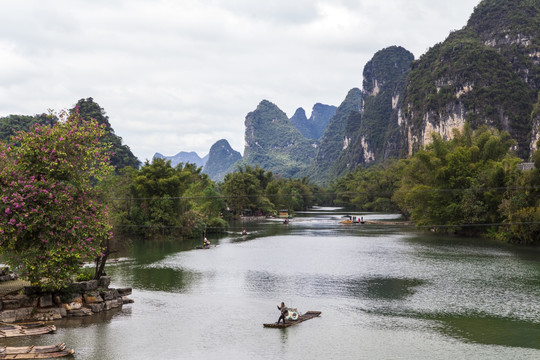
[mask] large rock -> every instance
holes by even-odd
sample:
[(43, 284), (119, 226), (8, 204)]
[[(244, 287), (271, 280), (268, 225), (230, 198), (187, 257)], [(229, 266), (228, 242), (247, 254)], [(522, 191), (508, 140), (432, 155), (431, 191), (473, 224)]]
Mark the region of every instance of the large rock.
[(106, 301), (115, 299), (115, 298), (119, 297), (119, 294), (117, 290), (115, 289), (111, 289), (101, 292), (101, 294), (102, 298)]
[(3, 305), (3, 309), (7, 310), (11, 310), (16, 309), (23, 307), (33, 307), (37, 306), (36, 300), (31, 297), (24, 295), (6, 295), (2, 300)]
[(39, 306), (42, 308), (52, 307), (54, 305), (53, 300), (52, 294), (50, 293), (48, 293), (41, 296), (40, 295), (39, 302)]
[(115, 290), (117, 290), (119, 295), (121, 296), (125, 296), (133, 294), (132, 293), (132, 289), (131, 287), (127, 287), (125, 288), (119, 288)]
[(26, 308), (22, 308), (14, 310), (5, 310), (0, 313), (0, 321), (3, 322), (11, 323), (19, 321), (22, 321), (31, 318), (31, 316), (33, 308), (27, 307)]
[(83, 294), (84, 301), (86, 304), (90, 304), (99, 303), (103, 302), (103, 299), (97, 291), (93, 291), (88, 293)]
[(111, 282), (111, 281), (110, 277), (106, 276), (101, 276), (99, 280), (98, 281), (98, 288), (104, 289), (108, 289)]
[(89, 292), (94, 291), (98, 289), (99, 284), (98, 280), (88, 280), (90, 281), (86, 281), (80, 282), (82, 292)]
[(68, 311), (77, 310), (81, 309), (83, 305), (83, 302), (81, 297), (78, 298), (73, 301), (72, 302), (63, 304), (63, 308), (64, 308)]
[(89, 305), (92, 312), (97, 313), (98, 313), (104, 310), (104, 303), (102, 302), (100, 303), (94, 303)]

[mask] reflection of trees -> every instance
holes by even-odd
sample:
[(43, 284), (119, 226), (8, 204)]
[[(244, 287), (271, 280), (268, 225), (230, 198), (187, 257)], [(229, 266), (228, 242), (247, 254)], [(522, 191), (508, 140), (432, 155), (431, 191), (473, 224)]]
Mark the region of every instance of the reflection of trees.
[(136, 267), (131, 270), (133, 277), (133, 287), (153, 291), (178, 292), (183, 292), (192, 285), (194, 279), (198, 278), (197, 274), (184, 270), (165, 268), (158, 268)]
[(413, 295), (416, 287), (423, 284), (423, 280), (415, 279), (387, 278), (352, 278), (333, 276), (312, 275), (310, 276), (290, 276), (278, 275), (263, 271), (249, 271), (245, 279), (246, 288), (253, 292), (267, 294), (294, 294), (298, 296), (315, 297), (327, 296), (331, 297), (342, 296), (372, 299), (393, 300), (402, 300), (409, 296)]

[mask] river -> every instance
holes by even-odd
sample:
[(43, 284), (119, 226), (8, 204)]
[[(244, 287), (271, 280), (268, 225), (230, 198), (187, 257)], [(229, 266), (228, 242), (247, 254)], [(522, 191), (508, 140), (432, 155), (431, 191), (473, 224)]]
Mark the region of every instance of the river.
[[(49, 344), (63, 342), (76, 350), (75, 359), (450, 359), (540, 359), (540, 250), (513, 246), (483, 240), (426, 234), (409, 227), (396, 225), (343, 225), (338, 222), (342, 214), (336, 209), (318, 209), (300, 213), (287, 226), (276, 219), (233, 224), (228, 234), (210, 239), (217, 247), (206, 250), (194, 250), (194, 242), (136, 242), (126, 255), (111, 263), (107, 270), (115, 287), (132, 287), (134, 304), (124, 306), (122, 310), (88, 318), (57, 321), (57, 333), (30, 339), (9, 339), (8, 345)], [(321, 316), (285, 329), (263, 328), (263, 323), (275, 322), (279, 316), (277, 306), (281, 301), (303, 313), (309, 310), (322, 311)], [(363, 213), (364, 220), (392, 220), (397, 216)], [(241, 236), (242, 227), (246, 227), (250, 235)]]

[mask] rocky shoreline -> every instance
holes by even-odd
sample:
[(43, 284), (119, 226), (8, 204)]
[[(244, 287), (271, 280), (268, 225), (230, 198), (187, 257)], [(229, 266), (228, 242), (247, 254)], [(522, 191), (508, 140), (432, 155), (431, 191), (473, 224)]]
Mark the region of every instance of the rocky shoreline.
[(29, 320), (46, 321), (58, 320), (67, 317), (77, 317), (90, 316), (105, 311), (122, 308), (123, 304), (134, 303), (128, 296), (132, 293), (132, 288), (109, 288), (111, 277), (103, 276), (98, 280), (93, 280), (77, 282), (73, 284), (66, 290), (59, 292), (44, 292), (35, 287), (25, 286), (22, 293), (0, 296), (0, 322), (10, 323)]

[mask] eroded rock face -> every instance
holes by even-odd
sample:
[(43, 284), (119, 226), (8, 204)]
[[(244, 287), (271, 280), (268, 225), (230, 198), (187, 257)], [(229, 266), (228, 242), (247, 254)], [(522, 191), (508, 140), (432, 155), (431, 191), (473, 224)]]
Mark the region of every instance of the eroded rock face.
[(532, 118), (532, 124), (530, 144), (530, 148), (531, 150), (530, 154), (530, 158), (532, 161), (532, 156), (535, 151), (539, 148), (538, 145), (538, 141), (540, 141), (540, 91), (539, 93), (538, 101), (535, 106), (535, 110), (533, 111)]
[(365, 66), (360, 111), (349, 115), (346, 120), (345, 133), (342, 150), (335, 164), (335, 172), (341, 175), (356, 168), (365, 166), (375, 162), (382, 162), (387, 159), (400, 156), (400, 111), (403, 88), (414, 57), (412, 53), (401, 47), (393, 46), (377, 52)]
[(432, 134), (437, 132), (444, 140), (453, 138), (452, 129), (460, 129), (466, 120), (474, 129), (483, 125), (510, 133), (517, 142), (517, 155), (524, 159), (529, 159), (535, 149), (538, 133), (538, 124), (531, 115), (540, 90), (540, 55), (537, 46), (540, 34), (540, 4), (524, 0), (506, 1), (484, 0), (476, 7), (465, 28), (450, 34), (446, 40), (434, 46), (413, 64), (405, 89), (399, 124), (404, 143), (402, 147), (408, 155), (430, 143)]
[(110, 277), (103, 277), (99, 279), (74, 283), (69, 290), (63, 293), (44, 293), (39, 289), (31, 287), (25, 287), (24, 294), (0, 296), (0, 322), (14, 322), (28, 320), (52, 321), (68, 316), (88, 316), (103, 311), (119, 308), (124, 304), (134, 302), (126, 296), (131, 294), (131, 288), (109, 289)]

